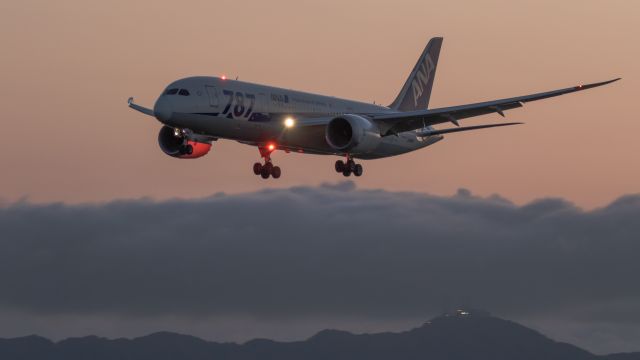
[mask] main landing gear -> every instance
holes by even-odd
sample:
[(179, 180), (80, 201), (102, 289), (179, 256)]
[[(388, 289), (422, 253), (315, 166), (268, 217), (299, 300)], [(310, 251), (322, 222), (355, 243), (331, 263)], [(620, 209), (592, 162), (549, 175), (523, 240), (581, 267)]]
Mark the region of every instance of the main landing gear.
[(341, 160), (337, 160), (335, 164), (335, 168), (336, 172), (341, 173), (346, 177), (350, 176), (353, 173), (357, 178), (363, 174), (363, 169), (362, 165), (356, 163), (352, 158), (348, 156), (346, 163)]
[(276, 179), (280, 178), (281, 174), (281, 170), (279, 166), (274, 166), (270, 157), (270, 155), (275, 149), (275, 145), (269, 145), (266, 147), (259, 147), (260, 154), (262, 158), (264, 158), (265, 163), (263, 164), (258, 162), (253, 165), (253, 171), (255, 175), (260, 175), (264, 179), (268, 179), (270, 176)]

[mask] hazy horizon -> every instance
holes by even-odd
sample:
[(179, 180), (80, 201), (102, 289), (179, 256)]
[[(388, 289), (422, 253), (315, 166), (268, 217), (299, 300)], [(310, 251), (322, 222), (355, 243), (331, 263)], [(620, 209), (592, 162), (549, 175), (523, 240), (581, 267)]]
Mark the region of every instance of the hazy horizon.
[(551, 337), (599, 353), (640, 350), (639, 287), (634, 285), (637, 272), (640, 195), (623, 196), (604, 208), (584, 212), (565, 200), (542, 198), (522, 207), (501, 196), (482, 197), (462, 188), (452, 196), (360, 189), (352, 182), (317, 187), (305, 186), (191, 200), (126, 200), (97, 205), (80, 205), (20, 203), (0, 208), (0, 281), (8, 291), (0, 297), (0, 338), (35, 333), (56, 339), (73, 335), (134, 336), (161, 330), (177, 331), (217, 341), (243, 341), (258, 337), (286, 340), (302, 339), (328, 327), (358, 332), (401, 330), (412, 327), (445, 310), (461, 307), (478, 308), (534, 328)]

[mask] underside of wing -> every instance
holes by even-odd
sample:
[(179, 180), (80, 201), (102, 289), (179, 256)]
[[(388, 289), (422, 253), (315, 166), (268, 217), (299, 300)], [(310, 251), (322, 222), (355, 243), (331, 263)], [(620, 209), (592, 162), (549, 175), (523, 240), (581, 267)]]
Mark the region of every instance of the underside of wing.
[(327, 125), (334, 117), (312, 117), (296, 119), (295, 123), (292, 127), (283, 129), (282, 133), (275, 139), (278, 143), (278, 148), (289, 151), (296, 152), (302, 152), (310, 154), (334, 154), (337, 152), (329, 146), (325, 140), (325, 130)]
[(302, 128), (318, 126), (326, 126), (333, 118), (334, 117), (323, 116), (321, 117), (308, 117), (296, 120), (295, 125), (296, 128)]

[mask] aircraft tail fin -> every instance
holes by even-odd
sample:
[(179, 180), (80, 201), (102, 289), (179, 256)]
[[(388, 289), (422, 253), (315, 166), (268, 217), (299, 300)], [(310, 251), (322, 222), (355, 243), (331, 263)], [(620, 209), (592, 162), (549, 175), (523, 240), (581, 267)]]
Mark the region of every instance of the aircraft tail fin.
[(402, 111), (427, 110), (435, 76), (437, 64), (443, 40), (443, 37), (435, 37), (430, 40), (395, 100), (389, 107), (395, 110)]

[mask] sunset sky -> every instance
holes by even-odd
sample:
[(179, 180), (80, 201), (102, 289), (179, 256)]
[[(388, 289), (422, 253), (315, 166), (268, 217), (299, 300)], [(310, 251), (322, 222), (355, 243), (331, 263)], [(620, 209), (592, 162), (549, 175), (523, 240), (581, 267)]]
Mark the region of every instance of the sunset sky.
[[(640, 350), (640, 289), (637, 285), (640, 196), (640, 122), (638, 118), (640, 79), (640, 1), (622, 0), (347, 1), (343, 0), (197, 1), (153, 1), (24, 0), (0, 2), (0, 116), (3, 133), (0, 150), (0, 338), (36, 333), (56, 339), (79, 335), (136, 336), (159, 330), (179, 331), (213, 340), (243, 341), (255, 337), (297, 340), (329, 326), (354, 331), (404, 330), (451, 306), (468, 305), (481, 307), (597, 353)], [(348, 182), (332, 168), (336, 157), (275, 153), (274, 160), (284, 171), (281, 179), (264, 181), (252, 173), (252, 164), (260, 159), (257, 149), (231, 141), (217, 141), (206, 158), (182, 161), (165, 155), (156, 143), (160, 122), (127, 108), (128, 96), (150, 108), (167, 83), (191, 75), (211, 75), (383, 104), (392, 102), (429, 38), (444, 36), (430, 107), (450, 106), (522, 95), (622, 77), (622, 81), (601, 88), (536, 102), (508, 112), (506, 120), (526, 122), (521, 126), (452, 134), (430, 148), (392, 158), (363, 162), (365, 175)], [(504, 121), (496, 114), (465, 120), (466, 126)]]
[[(622, 194), (640, 192), (640, 145), (636, 106), (640, 55), (637, 2), (624, 0), (508, 1), (268, 1), (41, 1), (27, 0), (0, 4), (0, 64), (2, 123), (5, 135), (0, 143), (1, 199), (11, 202), (24, 197), (35, 202), (89, 202), (125, 198), (191, 198), (220, 192), (235, 193), (271, 187), (318, 184), (343, 180), (332, 169), (335, 158), (278, 153), (273, 157), (284, 170), (282, 179), (265, 181), (251, 174), (252, 163), (259, 159), (257, 149), (229, 141), (219, 141), (207, 157), (187, 162), (165, 156), (157, 147), (158, 122), (126, 108), (126, 99), (132, 95), (143, 105), (152, 106), (164, 86), (175, 79), (193, 75), (217, 75), (358, 100), (391, 103), (428, 39), (436, 35), (445, 37), (431, 104), (432, 108), (502, 98), (621, 77), (623, 81), (607, 87), (534, 103), (508, 113), (508, 120), (526, 122), (525, 126), (451, 135), (433, 147), (394, 158), (364, 162), (367, 174), (357, 180), (358, 187), (450, 194), (462, 186), (482, 195), (497, 193), (521, 204), (543, 196), (560, 196), (587, 208), (603, 206)], [(497, 114), (465, 121), (469, 125), (502, 121)]]

